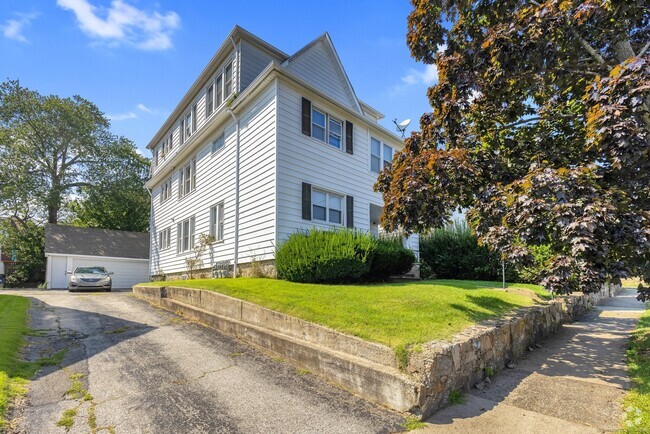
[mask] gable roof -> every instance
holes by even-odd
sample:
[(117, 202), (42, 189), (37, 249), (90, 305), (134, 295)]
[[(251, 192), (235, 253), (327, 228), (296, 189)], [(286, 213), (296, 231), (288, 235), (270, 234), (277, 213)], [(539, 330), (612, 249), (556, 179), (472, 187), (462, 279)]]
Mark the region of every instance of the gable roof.
[(283, 62), (282, 66), (297, 73), (317, 87), (323, 88), (323, 84), (319, 77), (314, 76), (313, 72), (306, 74), (300, 74), (298, 65), (302, 62), (312, 63), (313, 59), (310, 55), (314, 56), (323, 55), (318, 50), (323, 50), (327, 58), (327, 63), (323, 66), (331, 66), (334, 74), (337, 78), (342, 91), (347, 97), (340, 102), (345, 103), (358, 113), (363, 113), (363, 109), (346, 72), (344, 68), (328, 32), (326, 32), (317, 38), (303, 47)]
[(47, 224), (45, 228), (45, 254), (60, 254), (94, 256), (139, 259), (149, 259), (150, 238), (148, 233), (132, 232), (102, 229), (75, 227), (71, 226)]

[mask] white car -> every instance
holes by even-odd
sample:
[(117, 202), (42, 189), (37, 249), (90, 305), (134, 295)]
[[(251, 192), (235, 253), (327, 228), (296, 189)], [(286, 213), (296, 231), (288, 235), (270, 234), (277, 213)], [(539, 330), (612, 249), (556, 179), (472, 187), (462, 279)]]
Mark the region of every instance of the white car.
[(108, 272), (104, 267), (98, 266), (85, 266), (81, 267), (77, 267), (73, 272), (66, 271), (66, 274), (70, 275), (68, 282), (68, 291), (72, 292), (84, 289), (102, 289), (108, 292), (112, 290), (112, 280), (110, 276), (114, 274), (112, 272)]

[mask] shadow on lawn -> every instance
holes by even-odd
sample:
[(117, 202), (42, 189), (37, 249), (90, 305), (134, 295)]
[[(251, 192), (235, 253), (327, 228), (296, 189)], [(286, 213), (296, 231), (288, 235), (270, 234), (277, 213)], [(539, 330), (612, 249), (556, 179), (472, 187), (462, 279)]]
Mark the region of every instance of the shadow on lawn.
[(482, 295), (478, 296), (474, 295), (467, 295), (467, 300), (478, 307), (474, 308), (451, 302), (450, 307), (464, 314), (473, 321), (478, 322), (501, 315), (507, 312), (521, 307), (521, 306), (504, 300), (498, 297), (486, 295)]

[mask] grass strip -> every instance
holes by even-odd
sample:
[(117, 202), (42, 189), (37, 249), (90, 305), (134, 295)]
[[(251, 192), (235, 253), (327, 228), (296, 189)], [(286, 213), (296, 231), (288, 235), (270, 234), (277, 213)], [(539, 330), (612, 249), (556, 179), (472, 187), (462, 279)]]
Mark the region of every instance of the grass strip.
[(625, 415), (623, 433), (638, 433), (645, 432), (650, 433), (650, 310), (646, 310), (642, 316), (632, 337), (627, 352), (627, 363), (629, 371), (629, 375), (632, 381), (632, 387), (625, 397), (623, 404)]

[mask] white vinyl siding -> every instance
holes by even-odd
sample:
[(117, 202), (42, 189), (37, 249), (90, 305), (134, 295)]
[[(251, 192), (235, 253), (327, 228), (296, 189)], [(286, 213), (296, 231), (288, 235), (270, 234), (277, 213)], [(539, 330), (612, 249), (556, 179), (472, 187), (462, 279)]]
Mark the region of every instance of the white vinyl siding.
[(274, 57), (269, 54), (265, 51), (258, 48), (251, 43), (245, 40), (241, 41), (241, 53), (240, 60), (241, 64), (240, 81), (240, 92), (247, 88), (248, 86), (259, 74), (265, 68), (274, 60)]
[(343, 73), (336, 64), (335, 54), (325, 47), (324, 43), (320, 41), (301, 54), (298, 58), (292, 60), (287, 67), (288, 70), (294, 73), (313, 86), (327, 94), (341, 104), (356, 111), (355, 97), (347, 84), (347, 80)]
[[(282, 205), (277, 207), (277, 244), (282, 243), (291, 233), (316, 227), (327, 229), (332, 227), (332, 223), (316, 219), (313, 214), (311, 221), (302, 219), (302, 182), (312, 184), (312, 190), (333, 192), (342, 197), (341, 216), (342, 224), (346, 224), (345, 195), (353, 196), (353, 226), (359, 230), (370, 231), (370, 205), (381, 206), (383, 202), (381, 194), (372, 190), (378, 176), (367, 168), (370, 152), (370, 137), (372, 136), (395, 147), (401, 146), (398, 138), (393, 138), (368, 124), (364, 126), (358, 119), (353, 130), (354, 154), (331, 152), (327, 146), (312, 146), (313, 139), (301, 133), (301, 123), (302, 98), (305, 94), (304, 90), (286, 80), (281, 80), (278, 95), (277, 202)], [(329, 104), (310, 95), (306, 96), (325, 113), (330, 113), (338, 119), (346, 119), (345, 113), (340, 112), (335, 105)], [(417, 234), (409, 238), (410, 245), (417, 249)]]
[[(208, 268), (212, 262), (228, 260), (232, 262), (234, 257), (235, 209), (235, 179), (236, 129), (234, 123), (228, 116), (223, 125), (215, 125), (215, 135), (196, 137), (201, 140), (193, 154), (196, 170), (196, 188), (187, 199), (172, 200), (162, 205), (156, 199), (152, 215), (153, 244), (156, 244), (157, 231), (169, 226), (169, 222), (173, 221), (172, 248), (162, 251), (152, 248), (151, 275), (187, 272), (184, 255), (178, 255), (176, 224), (190, 217), (195, 216), (195, 240), (201, 234), (210, 234), (210, 206), (224, 203), (223, 240), (202, 257), (204, 267)], [(257, 97), (248, 102), (238, 114), (240, 121), (240, 208), (239, 231), (239, 263), (247, 263), (253, 256), (258, 260), (272, 259), (275, 251), (275, 197), (276, 193), (275, 170), (275, 87), (271, 82)], [(180, 197), (176, 190), (182, 184), (179, 180), (181, 173), (179, 165), (172, 175), (174, 197)], [(223, 133), (223, 146), (212, 154), (213, 141)], [(198, 120), (202, 121), (203, 117), (200, 100)]]

